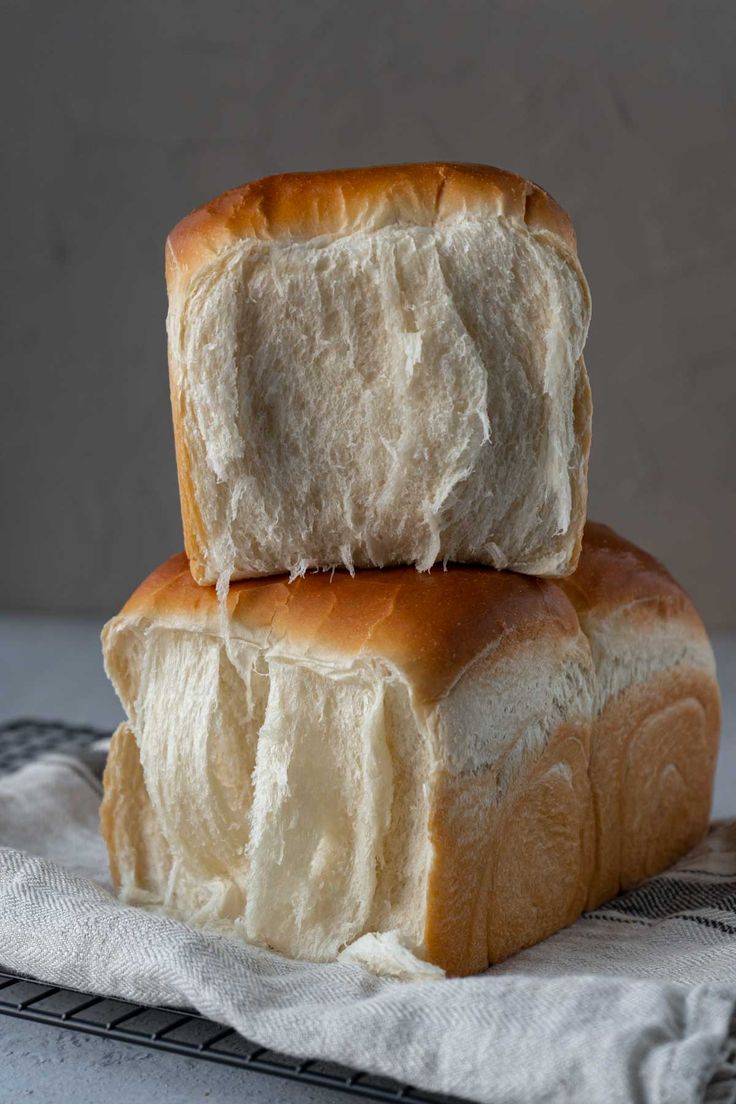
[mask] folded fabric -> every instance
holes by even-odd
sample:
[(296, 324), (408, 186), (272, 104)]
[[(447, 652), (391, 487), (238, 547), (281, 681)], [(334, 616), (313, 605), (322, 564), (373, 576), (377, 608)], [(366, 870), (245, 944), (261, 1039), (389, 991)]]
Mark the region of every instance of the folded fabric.
[(478, 977), (407, 983), (374, 977), (354, 965), (301, 963), (119, 903), (110, 892), (105, 853), (97, 828), (101, 753), (76, 756), (53, 754), (0, 780), (0, 963), (52, 983), (145, 1003), (189, 1005), (267, 1047), (297, 1056), (323, 1059), (396, 1078), (422, 1088), (495, 1104), (638, 1102), (731, 1104), (736, 1098), (736, 823), (715, 827), (704, 844), (667, 873), (581, 919), (574, 926)]

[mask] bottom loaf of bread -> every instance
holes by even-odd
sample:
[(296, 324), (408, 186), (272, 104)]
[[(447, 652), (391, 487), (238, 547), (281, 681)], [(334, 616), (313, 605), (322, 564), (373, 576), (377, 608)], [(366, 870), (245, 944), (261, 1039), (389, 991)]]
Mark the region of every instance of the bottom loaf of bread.
[(151, 575), (102, 633), (106, 667), (129, 717), (112, 738), (101, 817), (114, 881), (124, 901), (162, 910), (299, 958), (327, 961), (339, 956), (397, 976), (474, 973), (553, 933), (593, 907), (668, 865), (698, 840), (707, 829), (719, 728), (719, 701), (711, 647), (690, 601), (659, 563), (603, 526), (588, 524), (576, 574), (556, 582), (461, 565), (424, 574), (405, 568), (240, 582), (231, 587), (224, 610), (213, 592), (192, 582), (185, 557), (177, 555)]

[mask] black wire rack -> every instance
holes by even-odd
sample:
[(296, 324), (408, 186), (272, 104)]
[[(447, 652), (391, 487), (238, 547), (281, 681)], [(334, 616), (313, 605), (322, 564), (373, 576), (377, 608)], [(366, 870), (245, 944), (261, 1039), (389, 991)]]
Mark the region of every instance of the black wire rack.
[[(52, 985), (0, 968), (0, 1014), (221, 1064), (384, 1102), (411, 1101), (427, 1104), (462, 1104), (455, 1098), (432, 1093), (386, 1078), (318, 1060), (304, 1060), (269, 1050), (241, 1036), (234, 1030), (189, 1010), (147, 1006)], [(87, 750), (110, 733), (83, 726), (23, 719), (0, 725), (0, 773), (9, 773), (47, 752), (73, 752), (84, 757)]]

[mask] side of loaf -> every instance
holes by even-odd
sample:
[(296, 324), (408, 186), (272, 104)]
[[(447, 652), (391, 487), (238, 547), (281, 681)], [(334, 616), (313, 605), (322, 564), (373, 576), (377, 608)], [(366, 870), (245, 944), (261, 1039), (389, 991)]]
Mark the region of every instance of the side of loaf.
[(171, 394), (186, 549), (196, 582), (205, 585), (284, 572), (296, 577), (315, 567), (360, 568), (410, 563), (425, 571), (440, 560), (479, 563), (541, 576), (566, 575), (577, 563), (586, 508), (591, 402), (582, 354), (590, 319), (590, 300), (568, 217), (541, 188), (513, 174), (484, 166), (431, 164), (270, 177), (227, 193), (188, 216), (172, 231), (167, 244), (168, 327)]
[(704, 834), (708, 824), (720, 726), (720, 702), (712, 650), (703, 623), (685, 593), (657, 560), (601, 524), (586, 524), (584, 553), (574, 576), (558, 582), (573, 604), (588, 640), (596, 673), (595, 725), (590, 770), (594, 793), (597, 834), (595, 876), (588, 895), (589, 909), (670, 865)]
[(454, 975), (473, 973), (572, 922), (581, 911), (660, 868), (698, 839), (707, 826), (720, 713), (712, 656), (702, 625), (687, 599), (662, 567), (603, 527), (589, 525), (578, 572), (562, 584), (462, 565), (422, 575), (410, 568), (310, 576), (288, 584), (284, 578), (241, 582), (228, 592), (226, 632), (214, 593), (193, 583), (184, 556), (174, 557), (146, 581), (102, 634), (107, 669), (129, 717), (114, 736), (106, 773), (102, 820), (114, 881), (127, 902), (149, 905), (304, 959), (328, 960), (379, 932)]

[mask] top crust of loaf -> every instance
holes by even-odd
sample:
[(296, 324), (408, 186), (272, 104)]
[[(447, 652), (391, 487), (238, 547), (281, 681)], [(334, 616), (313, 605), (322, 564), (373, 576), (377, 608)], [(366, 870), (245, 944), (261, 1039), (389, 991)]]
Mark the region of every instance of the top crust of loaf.
[(576, 571), (566, 578), (557, 580), (580, 615), (601, 618), (624, 612), (652, 619), (660, 616), (686, 621), (705, 633), (700, 617), (686, 593), (659, 561), (603, 524), (587, 521), (584, 529), (581, 554)]
[[(422, 574), (409, 567), (365, 569), (352, 578), (345, 572), (309, 574), (290, 583), (285, 576), (246, 580), (232, 584), (227, 597), (229, 631), (232, 637), (339, 666), (360, 659), (376, 659), (396, 666), (412, 685), (415, 699), (429, 705), (447, 695), (470, 665), (482, 655), (549, 634), (573, 638), (582, 626), (598, 624), (610, 630), (623, 619), (636, 630), (637, 657), (649, 635), (659, 651), (665, 642), (656, 633), (674, 631), (703, 649), (710, 670), (713, 660), (702, 621), (686, 594), (658, 561), (602, 524), (587, 522), (578, 569), (567, 579), (547, 580), (476, 566), (451, 565), (448, 570)], [(155, 570), (137, 589), (104, 633), (139, 619), (192, 631), (222, 635), (223, 623), (216, 591), (194, 583), (185, 554), (179, 553)]]
[[(231, 585), (227, 598), (230, 636), (332, 664), (348, 664), (357, 659), (375, 659), (394, 665), (407, 678), (416, 701), (429, 705), (445, 697), (474, 660), (508, 644), (527, 643), (545, 634), (574, 639), (579, 633), (577, 618), (567, 598), (552, 582), (487, 568), (453, 565), (446, 571), (422, 574), (409, 567), (363, 570), (353, 577), (344, 572), (312, 574), (289, 583), (284, 576), (242, 581)], [(145, 579), (104, 633), (139, 619), (188, 630), (222, 635), (221, 613), (214, 588), (202, 588), (193, 581), (185, 555), (178, 553)]]
[(428, 163), (274, 175), (231, 190), (192, 212), (177, 224), (167, 240), (166, 263), (167, 286), (173, 294), (227, 245), (249, 238), (265, 241), (302, 242), (325, 235), (344, 236), (359, 231), (368, 231), (394, 224), (431, 226), (456, 215), (502, 217), (525, 223), (530, 232), (547, 234), (570, 259), (577, 259), (575, 234), (568, 215), (543, 188), (513, 173), (483, 165), (451, 163)]

